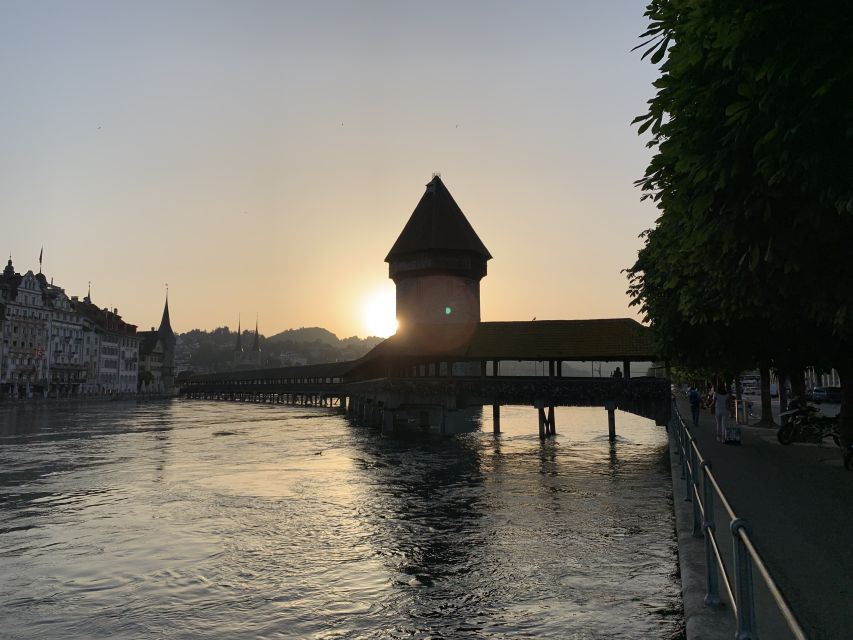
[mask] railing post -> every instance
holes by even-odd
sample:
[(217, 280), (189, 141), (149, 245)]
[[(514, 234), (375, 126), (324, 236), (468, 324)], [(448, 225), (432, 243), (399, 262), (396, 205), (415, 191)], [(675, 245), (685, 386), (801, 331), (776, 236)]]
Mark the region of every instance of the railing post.
[(691, 475), (690, 492), (693, 499), (693, 524), (692, 537), (697, 538), (702, 537), (702, 526), (700, 508), (700, 501), (698, 498), (698, 476), (700, 471), (698, 465), (697, 453), (695, 448), (691, 442), (690, 451), (690, 463)]
[(685, 485), (686, 495), (684, 501), (687, 502), (693, 502), (692, 491), (692, 473), (691, 469), (692, 459), (692, 446), (691, 442), (688, 438), (685, 443), (686, 447), (688, 448), (685, 454), (683, 462), (682, 477), (685, 481)]
[(715, 531), (714, 508), (714, 489), (708, 477), (711, 466), (710, 461), (703, 461), (700, 466), (702, 477), (704, 516), (702, 528), (704, 536), (704, 542), (706, 566), (706, 578), (707, 592), (703, 603), (709, 607), (719, 607), (721, 603), (719, 595), (719, 576), (712, 544), (712, 538)]
[(749, 534), (749, 528), (744, 520), (737, 518), (731, 522), (731, 531), (733, 538), (735, 573), (735, 588), (737, 611), (737, 627), (735, 640), (753, 640), (757, 637), (755, 633), (755, 617), (753, 595), (752, 561), (748, 551), (741, 538), (741, 530)]

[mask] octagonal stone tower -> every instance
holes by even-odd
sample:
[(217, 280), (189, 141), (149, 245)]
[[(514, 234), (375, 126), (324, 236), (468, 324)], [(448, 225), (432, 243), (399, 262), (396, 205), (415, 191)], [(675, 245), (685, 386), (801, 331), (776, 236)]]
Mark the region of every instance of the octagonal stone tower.
[(426, 186), (426, 191), (385, 259), (389, 266), (389, 276), (396, 284), (396, 313), (399, 326), (398, 333), (416, 333), (441, 334), (454, 343), (471, 334), (480, 320), (480, 280), (487, 274), (487, 263), (492, 257), (437, 174)]

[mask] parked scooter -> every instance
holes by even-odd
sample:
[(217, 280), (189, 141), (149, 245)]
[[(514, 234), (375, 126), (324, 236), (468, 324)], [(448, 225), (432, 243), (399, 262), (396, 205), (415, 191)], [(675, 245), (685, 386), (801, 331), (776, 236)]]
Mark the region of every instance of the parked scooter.
[[(805, 442), (821, 443), (826, 437), (831, 437), (837, 446), (840, 446), (837, 418), (822, 415), (816, 407), (806, 404), (784, 412), (780, 413), (780, 418), (787, 417), (787, 421), (779, 430), (777, 434), (778, 441), (784, 445), (788, 445), (796, 441)], [(849, 463), (846, 457), (851, 456), (850, 464), (853, 464), (853, 451), (845, 455), (845, 464)]]

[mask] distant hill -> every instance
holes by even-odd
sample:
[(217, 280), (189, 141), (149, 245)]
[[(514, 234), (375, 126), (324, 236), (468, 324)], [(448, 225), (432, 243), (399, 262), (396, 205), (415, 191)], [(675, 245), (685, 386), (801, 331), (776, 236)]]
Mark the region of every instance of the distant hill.
[[(259, 336), (260, 355), (259, 365), (265, 367), (288, 366), (302, 364), (315, 364), (358, 359), (385, 339), (376, 337), (360, 338), (354, 336), (341, 340), (333, 333), (322, 327), (304, 327), (284, 331), (271, 337)], [(237, 334), (225, 326), (211, 331), (192, 330), (178, 336), (177, 355), (181, 362), (181, 368), (201, 372), (206, 372), (231, 369), (237, 366), (235, 355)], [(253, 331), (243, 330), (241, 338), (242, 347), (245, 353), (250, 350), (254, 340)], [(245, 362), (240, 367), (245, 368)]]
[(309, 343), (318, 342), (332, 346), (338, 346), (340, 342), (339, 338), (335, 334), (324, 328), (318, 327), (304, 327), (297, 329), (289, 329), (269, 337), (266, 340), (271, 343), (291, 342), (294, 343)]
[(383, 338), (372, 336), (361, 339), (355, 336), (340, 340), (335, 334), (324, 328), (318, 327), (303, 327), (298, 329), (290, 329), (266, 338), (268, 343), (319, 343), (338, 348), (371, 348), (385, 339)]

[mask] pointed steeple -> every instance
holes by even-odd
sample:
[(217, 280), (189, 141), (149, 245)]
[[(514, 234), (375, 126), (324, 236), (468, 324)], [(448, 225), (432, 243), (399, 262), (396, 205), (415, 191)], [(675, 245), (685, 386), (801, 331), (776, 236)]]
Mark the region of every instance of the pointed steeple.
[(11, 277), (15, 275), (15, 271), (13, 266), (11, 254), (10, 255), (8, 262), (3, 272), (3, 277)]
[(238, 315), (238, 326), (236, 342), (235, 347), (235, 352), (239, 354), (243, 352), (241, 336), (241, 321), (239, 313)]
[(158, 333), (161, 338), (167, 344), (173, 343), (176, 338), (170, 324), (170, 320), (168, 302), (168, 290), (167, 290), (165, 303), (160, 325), (158, 329)]
[(256, 315), (256, 325), (255, 329), (253, 342), (252, 351), (256, 353), (260, 352), (259, 340), (258, 325), (258, 320)]
[(396, 314), (399, 325), (398, 333), (411, 330), (417, 326), (438, 326), (449, 336), (456, 335), (458, 345), (470, 337), (480, 320), (480, 280), (487, 275), (487, 263), (492, 257), (441, 180), (440, 175), (435, 174), (399, 236), (385, 259), (389, 266), (389, 276), (396, 285)]
[(440, 251), (463, 252), (477, 255), (480, 259), (489, 260), (493, 257), (486, 248), (442, 181), (437, 173), (426, 186), (425, 192), (398, 238), (385, 259), (389, 263), (397, 258), (409, 254)]

